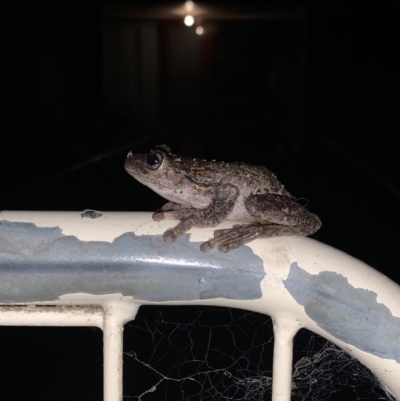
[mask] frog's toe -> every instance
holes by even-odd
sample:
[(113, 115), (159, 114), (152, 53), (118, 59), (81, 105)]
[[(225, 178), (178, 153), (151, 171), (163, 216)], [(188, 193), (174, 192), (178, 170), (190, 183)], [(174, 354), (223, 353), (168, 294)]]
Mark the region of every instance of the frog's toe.
[(152, 215), (153, 220), (159, 222), (159, 221), (168, 220), (179, 220), (181, 219), (181, 215), (182, 215), (186, 212), (183, 210), (175, 210), (173, 211), (162, 211), (153, 213), (153, 217)]
[(218, 249), (220, 253), (225, 254), (232, 250), (229, 244), (222, 244), (218, 246)]
[(241, 226), (237, 228), (231, 230), (215, 238), (215, 242), (217, 243), (219, 251), (222, 253), (227, 253), (236, 249), (259, 237), (261, 231), (260, 227), (253, 225), (248, 226)]
[(163, 235), (163, 237), (164, 241), (168, 243), (172, 243), (176, 241), (177, 237), (174, 232), (170, 229), (166, 231), (165, 231)]
[(217, 229), (219, 230), (214, 230), (214, 238), (218, 238), (219, 237), (226, 234), (228, 232), (232, 230), (230, 229)]
[(208, 241), (206, 242), (202, 244), (201, 244), (200, 248), (202, 252), (208, 253), (215, 247), (212, 243), (211, 241)]
[(248, 242), (247, 240), (243, 240), (242, 238), (233, 238), (231, 235), (230, 237), (224, 240), (220, 241), (219, 246), (218, 244), (218, 249), (221, 253), (225, 254), (238, 248)]
[(154, 213), (153, 213), (152, 217), (154, 221), (158, 222), (164, 220), (165, 216), (164, 218), (164, 212), (156, 212)]
[(212, 239), (201, 245), (201, 250), (204, 252), (208, 252), (212, 249), (216, 247), (218, 247), (218, 248), (221, 253), (226, 253), (230, 251), (223, 245), (230, 243), (236, 236), (235, 231), (236, 230), (228, 229), (222, 229), (218, 230), (214, 230), (214, 236)]
[(233, 229), (235, 229), (243, 227), (247, 227), (250, 225), (248, 224), (236, 224), (231, 227), (233, 228), (224, 229), (220, 229), (214, 230), (214, 238), (216, 238), (220, 237), (224, 235), (227, 235), (227, 237), (231, 237), (232, 233), (235, 233), (236, 230)]

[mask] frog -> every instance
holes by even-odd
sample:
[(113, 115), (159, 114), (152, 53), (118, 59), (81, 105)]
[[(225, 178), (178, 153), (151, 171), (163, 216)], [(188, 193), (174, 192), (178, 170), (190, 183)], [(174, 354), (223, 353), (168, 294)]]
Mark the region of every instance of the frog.
[(167, 145), (159, 145), (146, 154), (134, 154), (130, 151), (125, 160), (124, 167), (128, 174), (167, 200), (168, 202), (152, 215), (153, 220), (159, 222), (165, 220), (180, 220), (179, 224), (165, 231), (162, 236), (167, 243), (172, 243), (193, 228), (215, 227), (225, 220), (232, 220), (240, 223), (226, 229), (215, 229), (213, 238), (201, 244), (200, 250), (207, 253), (216, 248), (223, 254), (230, 252), (256, 239), (264, 238), (313, 235), (321, 226), (321, 219), (300, 204), (278, 179), (274, 173), (265, 167), (239, 162), (227, 162), (184, 157), (174, 154)]

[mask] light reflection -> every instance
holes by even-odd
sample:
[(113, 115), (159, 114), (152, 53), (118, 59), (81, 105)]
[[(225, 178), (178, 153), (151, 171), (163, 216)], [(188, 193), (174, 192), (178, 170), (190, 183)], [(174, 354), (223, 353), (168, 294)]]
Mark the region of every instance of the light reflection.
[(191, 12), (193, 11), (194, 5), (193, 1), (189, 0), (187, 0), (185, 3), (185, 7), (186, 11), (190, 13)]
[(196, 29), (196, 34), (198, 35), (202, 35), (204, 32), (204, 30), (202, 26), (198, 26)]
[(184, 24), (189, 27), (191, 27), (194, 23), (194, 18), (190, 15), (186, 15), (184, 19)]
[[(203, 261), (205, 262), (199, 261), (201, 262), (195, 261), (191, 261), (184, 258), (183, 259), (173, 258), (167, 258), (163, 257), (155, 258), (147, 257), (143, 258), (139, 257), (135, 257), (135, 262), (143, 262), (156, 265), (169, 265), (173, 266), (192, 267), (210, 268), (215, 269), (221, 269), (221, 266), (215, 265), (209, 262)], [(130, 262), (130, 257), (129, 260)]]

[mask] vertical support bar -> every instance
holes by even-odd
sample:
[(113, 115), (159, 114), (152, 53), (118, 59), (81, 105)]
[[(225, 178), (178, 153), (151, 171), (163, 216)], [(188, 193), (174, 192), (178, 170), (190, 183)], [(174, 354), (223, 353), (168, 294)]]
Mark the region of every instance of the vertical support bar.
[(290, 401), (291, 397), (292, 375), (293, 347), (293, 339), (299, 328), (295, 321), (292, 317), (281, 316), (274, 319), (274, 347), (272, 381), (272, 401)]
[(104, 382), (104, 401), (122, 401), (122, 388), (123, 384), (122, 380), (123, 366), (122, 368), (123, 360), (122, 362), (123, 354), (123, 324), (117, 323), (110, 314), (106, 313), (104, 321), (103, 334), (104, 376), (103, 378)]
[(103, 375), (104, 401), (122, 401), (123, 395), (123, 334), (124, 324), (128, 321), (133, 320), (140, 306), (136, 304), (128, 304), (123, 302), (117, 303), (108, 304), (105, 310), (103, 329)]

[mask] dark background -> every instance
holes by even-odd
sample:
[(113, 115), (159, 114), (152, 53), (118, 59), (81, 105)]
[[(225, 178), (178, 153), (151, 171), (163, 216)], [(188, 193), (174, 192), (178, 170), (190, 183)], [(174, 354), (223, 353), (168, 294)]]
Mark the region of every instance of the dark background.
[[(264, 165), (273, 170), (289, 190), (321, 218), (323, 225), (314, 238), (361, 259), (399, 283), (400, 275), (397, 265), (399, 214), (399, 160), (398, 155), (400, 72), (398, 57), (400, 5), (394, 1), (370, 6), (337, 2), (263, 4), (254, 2), (202, 2), (206, 14), (195, 20), (205, 28), (202, 36), (184, 25), (179, 10), (183, 3), (125, 2), (11, 4), (2, 6), (1, 69), (1, 185), (0, 210), (156, 210), (164, 201), (125, 173), (123, 164), (127, 151), (146, 152), (155, 145), (166, 143), (175, 153), (187, 156)], [(0, 336), (11, 372), (3, 365), (2, 377), (8, 372), (2, 391), (8, 396), (1, 399), (28, 400), (101, 399), (101, 336), (99, 332), (85, 329), (47, 329), (1, 328)], [(17, 383), (21, 374), (33, 378), (25, 387)], [(58, 373), (70, 386), (53, 378), (49, 382), (39, 381)], [(58, 361), (69, 356), (73, 369)], [(36, 368), (38, 354), (43, 355), (43, 367)], [(182, 309), (171, 314), (192, 313)]]

